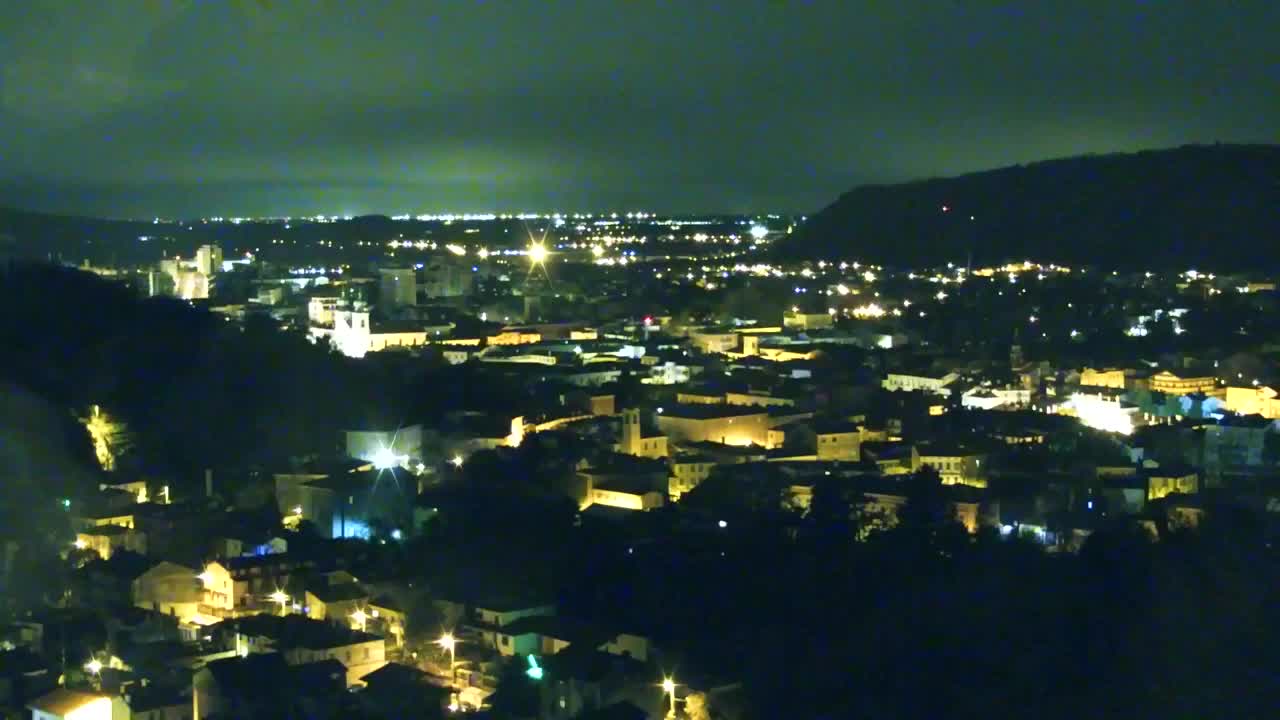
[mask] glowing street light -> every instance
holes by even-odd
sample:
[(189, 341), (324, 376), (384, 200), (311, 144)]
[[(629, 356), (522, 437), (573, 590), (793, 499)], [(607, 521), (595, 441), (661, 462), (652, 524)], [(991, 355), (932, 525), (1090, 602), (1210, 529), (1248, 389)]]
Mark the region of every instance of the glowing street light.
[(540, 265), (545, 262), (549, 254), (544, 244), (540, 242), (534, 242), (529, 245), (527, 249), (527, 255), (531, 263), (535, 265)]
[(77, 538), (73, 543), (74, 547), (79, 550), (85, 550), (88, 546), (87, 541), (82, 538)]
[(458, 454), (453, 457), (450, 462), (456, 468), (461, 468), (464, 463), (464, 459), (462, 455)]
[(450, 632), (445, 632), (435, 643), (450, 653), (450, 684), (456, 684), (455, 670), (457, 638)]
[(397, 455), (391, 448), (381, 447), (372, 454), (370, 460), (376, 469), (381, 470), (386, 470), (403, 465), (408, 460), (407, 456), (401, 455)]
[(664, 677), (661, 686), (663, 692), (669, 696), (669, 711), (666, 717), (670, 719), (676, 718), (675, 699), (676, 701), (675, 692), (677, 685), (672, 677)]
[(96, 658), (92, 658), (84, 667), (84, 669), (91, 674), (97, 676), (99, 676), (104, 666), (102, 662)]
[(357, 609), (351, 613), (351, 617), (357, 627), (355, 628), (363, 632), (367, 630), (367, 622), (369, 615), (362, 609)]
[(282, 590), (278, 589), (268, 596), (268, 599), (279, 605), (281, 616), (285, 615), (285, 610), (291, 601), (289, 595)]

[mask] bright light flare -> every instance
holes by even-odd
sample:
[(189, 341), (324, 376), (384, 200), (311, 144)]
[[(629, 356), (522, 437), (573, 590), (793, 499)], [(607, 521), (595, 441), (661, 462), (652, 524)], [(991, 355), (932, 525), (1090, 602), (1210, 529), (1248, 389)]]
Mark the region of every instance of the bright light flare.
[(455, 636), (451, 633), (444, 633), (441, 637), (436, 640), (436, 644), (445, 650), (452, 652), (455, 650), (457, 642)]
[(540, 242), (535, 242), (530, 244), (527, 250), (527, 255), (530, 261), (536, 265), (541, 265), (548, 259), (549, 252), (544, 244)]
[(85, 664), (84, 669), (92, 675), (99, 675), (104, 667), (102, 662), (95, 658)]

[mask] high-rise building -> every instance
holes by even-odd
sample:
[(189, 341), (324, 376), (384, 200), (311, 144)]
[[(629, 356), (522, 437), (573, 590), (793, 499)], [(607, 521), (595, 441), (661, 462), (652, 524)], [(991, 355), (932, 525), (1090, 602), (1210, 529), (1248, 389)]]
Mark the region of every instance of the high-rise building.
[(196, 269), (204, 275), (210, 276), (222, 270), (223, 256), (222, 249), (216, 245), (202, 245), (197, 249), (196, 258)]
[(417, 304), (417, 291), (416, 274), (414, 268), (384, 268), (379, 270), (380, 283), (379, 288), (379, 303), (383, 310), (399, 307), (411, 306)]

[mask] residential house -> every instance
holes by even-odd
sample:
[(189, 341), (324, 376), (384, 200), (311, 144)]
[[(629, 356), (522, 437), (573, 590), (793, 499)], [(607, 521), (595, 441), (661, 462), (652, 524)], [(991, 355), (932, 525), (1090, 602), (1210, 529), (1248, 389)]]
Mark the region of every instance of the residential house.
[(112, 699), (104, 694), (84, 692), (62, 688), (58, 688), (30, 702), (27, 706), (32, 712), (32, 720), (112, 720)]
[(304, 609), (307, 617), (316, 620), (327, 620), (349, 625), (351, 616), (359, 609), (364, 609), (370, 598), (370, 593), (358, 583), (350, 582), (339, 584), (318, 586), (305, 591)]
[(234, 632), (234, 643), (239, 653), (279, 652), (288, 665), (299, 665), (326, 660), (338, 660), (346, 668), (348, 684), (353, 684), (361, 677), (386, 663), (385, 639), (372, 634), (327, 622), (315, 620), (299, 615), (256, 615), (232, 621), (228, 629)]
[(290, 666), (281, 653), (269, 652), (212, 661), (195, 673), (193, 680), (194, 705), (198, 712), (197, 720), (209, 718), (235, 718), (239, 720), (276, 720), (287, 717), (305, 717), (320, 720), (336, 720), (344, 716), (343, 700), (347, 686), (347, 675), (340, 662), (329, 660)]
[(147, 555), (146, 533), (121, 525), (96, 525), (77, 532), (75, 546), (79, 549), (86, 549), (94, 551), (103, 559), (108, 559), (119, 550), (125, 550), (143, 555)]
[(152, 684), (145, 682), (130, 684), (114, 702), (117, 707), (114, 720), (125, 718), (129, 720), (193, 720), (194, 705), (191, 697), (175, 687)]
[(917, 447), (918, 459), (918, 467), (929, 466), (937, 471), (943, 485), (954, 485), (958, 484), (981, 488), (987, 486), (988, 480), (989, 460), (986, 454), (969, 449), (945, 444), (925, 444)]
[(1224, 406), (1227, 410), (1242, 415), (1257, 415), (1270, 420), (1280, 419), (1280, 392), (1274, 387), (1266, 385), (1240, 387), (1230, 386), (1226, 388)]
[(429, 713), (434, 710), (443, 715), (449, 703), (450, 689), (434, 684), (428, 674), (418, 668), (398, 663), (389, 663), (381, 668), (363, 676), (361, 680), (365, 687), (359, 696), (361, 705), (379, 717), (400, 718), (416, 717), (426, 709)]

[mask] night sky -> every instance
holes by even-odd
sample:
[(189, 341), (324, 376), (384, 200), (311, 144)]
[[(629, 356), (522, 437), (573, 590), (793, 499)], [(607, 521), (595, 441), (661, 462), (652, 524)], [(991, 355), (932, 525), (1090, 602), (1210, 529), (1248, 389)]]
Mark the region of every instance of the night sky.
[(118, 216), (519, 210), (811, 211), (856, 184), (943, 175), (1063, 155), (1169, 146), (1190, 142), (1280, 142), (1280, 2), (1027, 0), (770, 2), (751, 0), (652, 2), (521, 0), (497, 1), (153, 0), (21, 0), (0, 5), (0, 204)]

